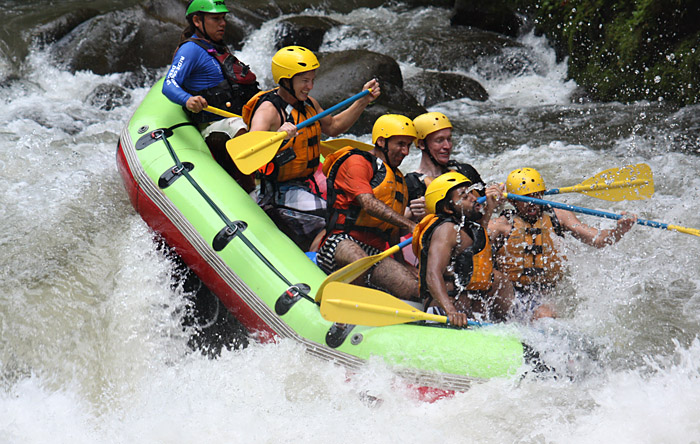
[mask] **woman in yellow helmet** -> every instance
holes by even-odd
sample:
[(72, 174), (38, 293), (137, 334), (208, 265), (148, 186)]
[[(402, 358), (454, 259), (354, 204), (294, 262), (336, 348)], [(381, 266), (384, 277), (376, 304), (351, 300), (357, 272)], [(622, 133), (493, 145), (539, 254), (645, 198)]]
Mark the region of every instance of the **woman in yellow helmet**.
[(449, 316), (450, 323), (460, 326), (467, 326), (467, 318), (478, 312), (489, 318), (501, 320), (509, 313), (513, 298), (513, 286), (500, 272), (493, 270), (491, 245), (484, 225), (480, 224), (485, 212), (490, 214), (498, 203), (499, 189), (490, 189), (487, 193), (486, 206), (476, 203), (480, 196), (472, 182), (462, 174), (451, 171), (435, 178), (428, 186), (425, 197), (427, 214), (415, 228), (413, 236), (413, 252), (419, 259), (420, 298), (425, 302), (427, 312)]
[[(618, 220), (615, 228), (601, 230), (590, 226), (580, 221), (573, 212), (560, 209), (545, 208), (539, 205), (513, 200), (514, 210), (507, 210), (499, 217), (490, 222), (488, 228), (496, 252), (495, 265), (513, 282), (516, 292), (516, 306), (525, 316), (532, 314), (534, 318), (555, 316), (554, 310), (551, 306), (541, 303), (541, 299), (553, 289), (562, 276), (565, 258), (560, 251), (560, 244), (566, 231), (585, 244), (600, 248), (616, 243), (633, 226), (638, 218), (634, 215)], [(519, 168), (510, 173), (506, 182), (507, 193), (537, 198), (542, 198), (545, 190), (545, 182), (539, 172), (532, 168)]]
[(242, 116), (252, 131), (279, 131), (287, 133), (287, 138), (272, 161), (259, 170), (262, 176), (259, 204), (264, 208), (280, 228), (303, 249), (307, 250), (316, 235), (323, 229), (326, 204), (313, 178), (319, 164), (321, 133), (333, 137), (345, 132), (354, 124), (368, 104), (380, 95), (379, 83), (375, 78), (364, 85), (363, 90), (371, 88), (371, 93), (359, 99), (342, 112), (327, 116), (297, 132), (298, 124), (322, 112), (324, 108), (309, 94), (313, 89), (319, 62), (313, 52), (300, 46), (288, 46), (279, 50), (272, 58), (271, 69), (274, 82), (278, 85), (275, 89), (259, 93), (245, 105)]

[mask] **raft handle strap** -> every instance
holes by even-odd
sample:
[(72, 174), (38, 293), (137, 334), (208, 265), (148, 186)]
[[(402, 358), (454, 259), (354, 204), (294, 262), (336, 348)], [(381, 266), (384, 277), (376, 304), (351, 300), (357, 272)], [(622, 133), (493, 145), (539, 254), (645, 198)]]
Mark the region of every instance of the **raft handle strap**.
[[(239, 232), (239, 227), (226, 216), (223, 212), (212, 200), (199, 185), (185, 167), (181, 172), (188, 180), (193, 187), (222, 220), (231, 233), (238, 233), (238, 237), (266, 266), (288, 286), (292, 287), (291, 283), (247, 238), (242, 232)], [(151, 136), (155, 139), (162, 139), (175, 163), (179, 167), (183, 166), (167, 137), (167, 130), (160, 129), (154, 131)], [(173, 127), (185, 125), (179, 124)], [(240, 223), (243, 221), (236, 221)]]
[(354, 329), (355, 325), (351, 324), (334, 323), (330, 328), (327, 333), (325, 339), (328, 346), (332, 348), (336, 348), (342, 345), (345, 340), (349, 335), (352, 330)]
[(303, 298), (315, 303), (314, 299), (308, 296), (308, 292), (310, 291), (310, 287), (307, 284), (301, 283), (289, 287), (277, 300), (275, 304), (275, 311), (277, 315), (281, 316), (287, 313), (296, 302)]

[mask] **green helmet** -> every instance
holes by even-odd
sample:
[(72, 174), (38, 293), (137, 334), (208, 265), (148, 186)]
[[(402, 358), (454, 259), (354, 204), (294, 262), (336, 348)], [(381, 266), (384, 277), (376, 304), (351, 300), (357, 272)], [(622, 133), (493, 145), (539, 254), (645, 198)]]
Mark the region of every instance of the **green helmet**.
[(224, 0), (192, 0), (189, 4), (186, 11), (186, 17), (197, 12), (212, 13), (226, 13), (230, 12), (226, 6)]

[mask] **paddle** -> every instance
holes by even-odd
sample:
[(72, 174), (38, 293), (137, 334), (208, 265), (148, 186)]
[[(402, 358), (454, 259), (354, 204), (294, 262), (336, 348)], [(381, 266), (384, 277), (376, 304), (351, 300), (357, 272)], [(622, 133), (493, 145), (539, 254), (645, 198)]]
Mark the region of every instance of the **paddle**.
[(359, 149), (364, 151), (368, 151), (372, 150), (375, 146), (369, 144), (357, 141), (352, 139), (343, 138), (341, 139), (332, 139), (321, 141), (320, 145), (321, 149), (321, 154), (325, 157), (338, 150), (348, 146)]
[(545, 191), (544, 195), (550, 195), (571, 192), (578, 192), (593, 197), (610, 201), (639, 200), (650, 198), (654, 192), (653, 176), (649, 165), (642, 163), (631, 165), (620, 168), (612, 168), (601, 172), (577, 185), (573, 186), (553, 189)]
[(203, 111), (206, 111), (220, 116), (229, 118), (234, 117), (238, 117), (240, 118), (241, 116), (222, 110), (211, 106), (203, 107)]
[[(327, 320), (340, 323), (370, 326), (385, 326), (420, 321), (432, 321), (449, 324), (448, 317), (426, 313), (386, 293), (381, 291), (340, 282), (329, 282), (325, 290), (329, 295), (322, 299), (320, 309), (321, 315)], [(490, 324), (468, 320), (468, 326), (481, 326)]]
[(412, 236), (398, 244), (393, 246), (381, 253), (374, 255), (365, 257), (351, 263), (327, 276), (325, 280), (321, 284), (316, 294), (315, 301), (318, 302), (322, 301), (324, 292), (328, 284), (333, 282), (348, 283), (353, 281), (376, 263), (393, 254), (412, 242)]
[[(276, 154), (281, 143), (287, 135), (287, 132), (253, 131), (229, 140), (226, 145), (229, 154), (243, 174), (250, 174), (273, 159)], [(370, 93), (372, 89), (368, 89), (361, 92), (302, 122), (297, 125), (297, 129), (301, 129), (307, 126)]]
[[(503, 193), (509, 199), (533, 203), (539, 205), (547, 206), (595, 216), (618, 220), (626, 217), (623, 215), (595, 210), (572, 205), (554, 202), (530, 197), (517, 195), (509, 193)], [(641, 219), (636, 219), (638, 224), (675, 231), (698, 236), (700, 237), (700, 229), (689, 228)], [(485, 198), (479, 198), (477, 201), (485, 200)]]

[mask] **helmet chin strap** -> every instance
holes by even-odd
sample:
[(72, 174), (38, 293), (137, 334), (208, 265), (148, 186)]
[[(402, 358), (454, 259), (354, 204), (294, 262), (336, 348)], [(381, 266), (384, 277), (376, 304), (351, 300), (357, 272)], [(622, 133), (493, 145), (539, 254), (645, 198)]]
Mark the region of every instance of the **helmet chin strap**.
[(207, 40), (211, 42), (218, 43), (223, 43), (221, 42), (217, 42), (212, 39), (208, 34), (206, 31), (206, 28), (204, 22), (204, 15), (202, 14), (197, 13), (193, 14), (196, 15), (200, 17), (201, 23), (201, 29), (194, 25), (194, 21), (192, 18), (192, 22), (193, 26), (197, 31), (202, 33), (203, 37)]
[[(300, 101), (295, 92), (293, 89), (292, 83), (292, 79), (290, 78), (288, 79), (281, 79), (280, 82), (280, 87), (292, 95), (293, 98), (298, 102)], [(287, 86), (285, 80), (288, 80), (289, 84), (289, 86)]]
[(389, 160), (388, 149), (388, 139), (384, 137), (384, 146), (381, 146), (377, 143), (375, 143), (375, 146), (379, 148), (379, 150), (383, 153), (385, 158), (384, 162), (393, 170), (395, 170), (395, 167), (391, 164)]

